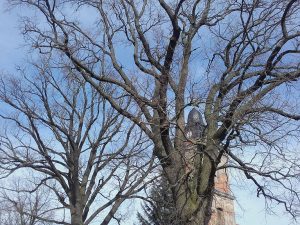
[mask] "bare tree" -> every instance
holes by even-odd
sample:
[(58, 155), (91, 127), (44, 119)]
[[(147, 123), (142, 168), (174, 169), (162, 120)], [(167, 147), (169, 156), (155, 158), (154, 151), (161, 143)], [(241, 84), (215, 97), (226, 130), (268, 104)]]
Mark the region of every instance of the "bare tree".
[[(300, 5), (298, 0), (281, 1), (245, 0), (226, 1), (220, 0), (178, 0), (174, 1), (122, 0), (72, 0), (68, 1), (42, 0), (12, 0), (12, 4), (30, 7), (40, 13), (42, 22), (38, 24), (28, 18), (24, 18), (24, 33), (34, 49), (44, 54), (61, 55), (77, 73), (93, 86), (102, 97), (108, 101), (114, 109), (137, 125), (153, 143), (154, 147), (153, 153), (160, 161), (165, 174), (171, 185), (178, 216), (182, 224), (197, 225), (207, 224), (209, 220), (215, 174), (222, 155), (227, 154), (231, 163), (227, 166), (241, 170), (257, 187), (257, 194), (284, 205), (287, 211), (296, 216), (299, 203), (299, 155), (293, 145), (299, 136), (298, 88), (300, 74), (299, 65), (299, 13)], [(196, 139), (185, 134), (185, 108), (192, 105), (198, 106), (203, 113), (206, 126), (203, 137)], [(184, 157), (187, 141), (199, 146), (193, 150), (193, 157)], [(122, 96), (108, 92), (105, 88), (107, 84), (127, 94)], [(84, 13), (95, 20), (94, 25), (80, 19)], [(120, 99), (126, 99), (129, 95), (132, 99), (128, 107), (119, 103)], [(200, 68), (206, 68), (198, 71), (192, 66)]]
[(50, 206), (52, 202), (51, 199), (51, 195), (45, 190), (40, 189), (33, 193), (25, 192), (23, 191), (29, 188), (23, 186), (27, 185), (28, 187), (28, 183), (24, 185), (20, 180), (15, 180), (12, 185), (14, 189), (10, 190), (3, 191), (0, 198), (0, 221), (2, 225), (52, 225), (52, 223), (37, 219), (41, 217), (45, 218), (50, 219), (54, 217), (54, 213), (52, 211)]
[[(66, 67), (60, 69), (58, 64), (51, 64), (47, 60), (29, 70), (36, 75), (24, 76), (15, 78), (2, 77), (0, 89), (0, 99), (3, 106), (0, 116), (6, 124), (6, 129), (1, 134), (0, 158), (3, 178), (25, 168), (40, 174), (40, 178), (32, 189), (26, 191), (32, 193), (44, 186), (51, 190), (59, 202), (58, 206), (54, 205), (52, 210), (56, 209), (63, 218), (45, 218), (41, 216), (36, 216), (39, 220), (57, 224), (87, 225), (96, 220), (102, 225), (107, 224), (113, 219), (119, 221), (116, 212), (125, 199), (131, 197), (139, 192), (147, 182), (145, 179), (151, 170), (153, 162), (152, 156), (147, 155), (148, 142), (139, 131), (135, 130), (135, 125), (127, 121), (125, 117), (120, 115), (85, 81)], [(128, 109), (129, 97), (127, 101), (118, 102)], [(114, 89), (107, 85), (106, 92), (113, 94)]]

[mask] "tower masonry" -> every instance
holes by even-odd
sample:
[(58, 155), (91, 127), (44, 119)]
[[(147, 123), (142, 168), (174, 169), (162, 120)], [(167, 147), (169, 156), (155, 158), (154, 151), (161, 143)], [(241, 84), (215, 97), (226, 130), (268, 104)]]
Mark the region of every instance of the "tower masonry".
[[(215, 186), (212, 207), (212, 215), (210, 220), (209, 225), (237, 225), (235, 221), (234, 202), (234, 198), (231, 192), (229, 182), (228, 171), (227, 173), (226, 169), (221, 169), (216, 172), (215, 181)], [(186, 135), (188, 139), (197, 139), (202, 138), (205, 127), (202, 117), (200, 112), (194, 108), (189, 112), (188, 117), (187, 124), (185, 130)], [(194, 146), (187, 142), (185, 149), (186, 171), (188, 173), (193, 171), (194, 159), (195, 154), (198, 149)], [(223, 166), (227, 164), (228, 160), (227, 156), (222, 156), (219, 166)]]
[[(215, 179), (215, 186), (213, 200), (211, 221), (210, 219), (209, 225), (236, 225), (235, 217), (234, 204), (234, 198), (231, 192), (229, 184), (228, 175), (226, 169), (221, 169), (217, 171)], [(228, 161), (227, 157), (223, 156), (220, 163), (220, 166), (225, 165)]]

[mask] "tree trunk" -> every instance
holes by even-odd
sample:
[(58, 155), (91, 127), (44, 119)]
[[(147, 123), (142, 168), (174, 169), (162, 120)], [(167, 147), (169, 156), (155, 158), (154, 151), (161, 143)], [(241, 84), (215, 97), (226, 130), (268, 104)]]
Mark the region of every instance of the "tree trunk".
[(175, 163), (170, 168), (166, 168), (166, 174), (170, 182), (172, 189), (174, 201), (176, 205), (177, 213), (177, 217), (179, 221), (179, 224), (186, 225), (208, 225), (211, 215), (211, 210), (214, 186), (214, 178), (216, 169), (215, 162), (212, 157), (207, 154), (200, 153), (196, 153), (193, 161), (193, 165), (188, 165), (185, 159), (183, 164)]
[[(198, 200), (198, 208), (195, 210), (191, 212), (193, 212), (192, 215), (184, 215), (185, 217), (186, 222), (183, 224), (188, 225), (208, 225), (209, 221), (211, 217), (211, 207), (212, 197), (210, 196), (206, 196), (208, 197), (199, 197)], [(190, 209), (193, 210), (193, 208)]]
[(80, 205), (80, 203), (76, 203), (75, 206), (71, 206), (71, 224), (74, 225), (82, 225), (84, 224), (82, 218), (82, 211)]

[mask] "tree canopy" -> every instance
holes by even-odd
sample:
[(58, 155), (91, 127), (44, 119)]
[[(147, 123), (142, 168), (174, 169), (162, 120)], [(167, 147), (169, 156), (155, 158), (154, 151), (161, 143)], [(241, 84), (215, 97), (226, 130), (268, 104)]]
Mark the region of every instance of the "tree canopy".
[[(90, 85), (95, 93), (105, 100), (118, 115), (134, 124), (153, 146), (153, 154), (159, 161), (171, 187), (178, 220), (185, 225), (205, 225), (209, 222), (215, 172), (224, 166), (218, 166), (223, 154), (227, 154), (231, 162), (226, 166), (241, 171), (257, 188), (257, 194), (283, 205), (292, 216), (299, 216), (299, 151), (296, 147), (299, 135), (299, 84), (300, 70), (299, 52), (300, 40), (299, 15), (300, 5), (298, 0), (271, 1), (257, 0), (253, 1), (243, 0), (178, 0), (174, 1), (162, 0), (153, 1), (145, 0), (113, 0), (109, 1), (97, 0), (10, 0), (11, 5), (31, 8), (38, 17), (39, 21), (24, 17), (22, 31), (35, 54), (48, 56), (51, 61), (56, 61), (60, 68), (67, 68)], [(191, 106), (197, 106), (204, 118), (205, 133), (199, 138), (188, 137), (185, 132), (185, 110)], [(186, 157), (186, 142), (188, 142), (198, 146), (189, 150), (189, 157)]]

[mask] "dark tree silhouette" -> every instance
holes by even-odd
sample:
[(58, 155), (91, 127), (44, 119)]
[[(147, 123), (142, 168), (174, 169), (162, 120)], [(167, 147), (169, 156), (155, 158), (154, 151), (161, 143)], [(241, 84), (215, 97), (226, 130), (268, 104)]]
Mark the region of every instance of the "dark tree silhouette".
[(173, 198), (170, 186), (166, 178), (163, 176), (155, 182), (155, 183), (151, 188), (150, 193), (148, 198), (149, 202), (144, 203), (142, 206), (143, 209), (141, 213), (140, 211), (137, 216), (139, 221), (139, 225), (179, 225), (178, 219), (176, 216), (176, 207)]

